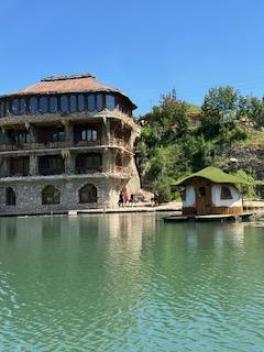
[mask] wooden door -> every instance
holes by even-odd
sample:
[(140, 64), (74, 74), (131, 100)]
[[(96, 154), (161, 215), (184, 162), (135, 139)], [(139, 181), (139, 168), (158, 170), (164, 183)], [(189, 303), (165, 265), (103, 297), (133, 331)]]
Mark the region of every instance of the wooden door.
[(205, 183), (201, 183), (196, 185), (196, 201), (197, 211), (197, 215), (203, 215), (210, 214), (211, 210), (211, 188), (210, 184)]

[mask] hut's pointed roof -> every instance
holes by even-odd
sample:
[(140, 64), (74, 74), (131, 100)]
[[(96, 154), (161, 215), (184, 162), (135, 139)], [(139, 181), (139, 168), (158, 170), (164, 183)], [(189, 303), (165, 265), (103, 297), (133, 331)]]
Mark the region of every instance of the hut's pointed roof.
[(207, 179), (212, 182), (217, 183), (240, 184), (247, 183), (247, 181), (240, 177), (231, 175), (224, 172), (220, 169), (215, 167), (210, 166), (203, 169), (186, 177), (179, 180), (174, 183), (174, 187), (185, 183), (191, 179), (195, 177), (201, 177)]

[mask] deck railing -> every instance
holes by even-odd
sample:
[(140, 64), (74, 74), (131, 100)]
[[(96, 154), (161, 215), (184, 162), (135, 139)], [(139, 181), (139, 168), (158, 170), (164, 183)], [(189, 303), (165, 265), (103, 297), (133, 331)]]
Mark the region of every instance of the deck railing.
[[(16, 144), (8, 143), (0, 144), (0, 152), (9, 151), (33, 150), (40, 149), (55, 149), (75, 147), (98, 146), (105, 144), (107, 144), (104, 140), (100, 139), (99, 140), (93, 141), (77, 141), (74, 143), (69, 141), (53, 142), (31, 143), (20, 144)], [(109, 143), (110, 145), (123, 147), (130, 151), (132, 151), (131, 145), (124, 140), (119, 138), (111, 137)]]

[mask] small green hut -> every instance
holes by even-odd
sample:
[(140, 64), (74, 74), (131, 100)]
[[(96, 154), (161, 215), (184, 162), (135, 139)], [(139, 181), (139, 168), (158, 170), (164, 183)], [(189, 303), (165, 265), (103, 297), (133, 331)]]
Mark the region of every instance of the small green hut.
[(179, 180), (171, 186), (172, 190), (176, 190), (180, 191), (183, 204), (183, 215), (199, 215), (222, 214), (233, 214), (238, 215), (243, 213), (243, 202), (241, 193), (237, 187), (238, 184), (246, 183), (245, 181), (239, 177), (228, 174), (224, 172), (220, 169), (215, 167), (206, 167), (198, 172)]

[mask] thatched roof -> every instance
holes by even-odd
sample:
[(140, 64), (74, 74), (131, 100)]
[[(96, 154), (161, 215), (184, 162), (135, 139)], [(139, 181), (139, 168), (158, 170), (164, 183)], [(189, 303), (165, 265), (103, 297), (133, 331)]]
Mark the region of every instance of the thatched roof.
[(199, 177), (204, 178), (214, 183), (221, 184), (223, 183), (228, 184), (245, 184), (248, 182), (247, 181), (240, 177), (231, 175), (224, 172), (220, 169), (215, 167), (207, 167), (199, 171), (181, 179), (175, 182), (173, 185), (174, 186), (184, 185), (188, 180), (189, 182), (192, 178)]
[(96, 77), (89, 73), (87, 74), (70, 75), (60, 76), (53, 76), (47, 77), (36, 83), (23, 89), (0, 97), (24, 96), (31, 95), (54, 94), (76, 93), (103, 92), (116, 93), (123, 96), (130, 102), (134, 110), (137, 106), (123, 93), (118, 89), (107, 84), (102, 83), (97, 80)]

